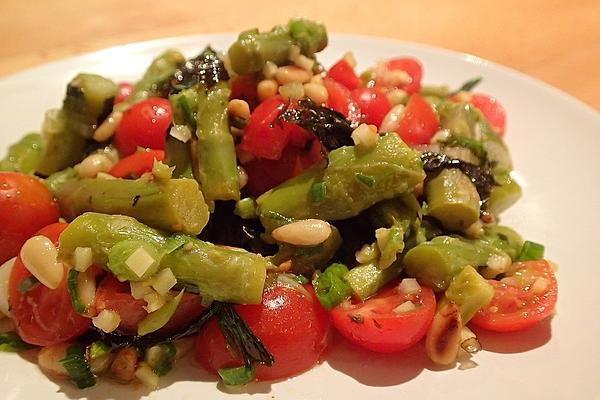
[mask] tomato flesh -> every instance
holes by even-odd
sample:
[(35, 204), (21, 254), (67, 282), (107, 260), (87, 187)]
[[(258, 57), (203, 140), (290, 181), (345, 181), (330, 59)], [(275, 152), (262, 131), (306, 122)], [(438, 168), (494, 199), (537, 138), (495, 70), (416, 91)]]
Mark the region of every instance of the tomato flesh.
[[(236, 305), (235, 309), (247, 324), (251, 331), (255, 334), (274, 357), (275, 361), (272, 367), (258, 365), (255, 372), (257, 380), (270, 380), (286, 378), (312, 368), (317, 362), (328, 345), (329, 319), (327, 313), (320, 305), (310, 285), (305, 285), (308, 295), (296, 289), (280, 286), (265, 290), (261, 305)], [(196, 359), (203, 368), (214, 373), (220, 368), (243, 365), (242, 360), (231, 352), (226, 344), (217, 322), (214, 318), (207, 325), (197, 338), (195, 354)]]
[(139, 178), (143, 173), (151, 172), (155, 161), (163, 161), (165, 157), (165, 154), (163, 150), (150, 150), (146, 151), (142, 151), (135, 153), (120, 160), (113, 166), (109, 172), (110, 175), (120, 178)]
[(239, 148), (257, 157), (272, 160), (278, 160), (289, 141), (289, 137), (284, 131), (281, 126), (276, 120), (286, 107), (286, 102), (279, 96), (274, 96), (262, 102), (254, 111), (244, 129), (244, 134)]
[(357, 127), (361, 121), (362, 117), (360, 106), (358, 104), (352, 97), (350, 90), (340, 83), (330, 78), (323, 79), (323, 84), (328, 92), (327, 106), (332, 109), (342, 114), (350, 122), (353, 127)]
[[(22, 282), (33, 275), (26, 269), (20, 257), (17, 257), (9, 280), (9, 302), (13, 319), (18, 333), (22, 340), (28, 343), (40, 346), (49, 346), (70, 340), (77, 337), (87, 331), (92, 320), (76, 313), (67, 290), (67, 268), (65, 267), (63, 282), (55, 289), (50, 289), (40, 283), (36, 284), (22, 294), (20, 288)], [(57, 244), (60, 233), (69, 225), (65, 223), (55, 223), (41, 229), (35, 234), (45, 236)]]
[(332, 66), (327, 73), (328, 77), (343, 85), (350, 90), (357, 89), (360, 85), (360, 81), (354, 70), (350, 64), (344, 59), (342, 59)]
[(135, 153), (138, 147), (156, 149), (164, 149), (165, 141), (167, 130), (172, 122), (172, 112), (169, 100), (161, 98), (150, 98), (136, 103), (124, 112), (121, 120), (115, 131), (114, 143), (122, 156), (126, 156)]
[[(518, 331), (529, 328), (548, 317), (553, 312), (557, 299), (558, 285), (552, 268), (546, 260), (520, 262), (513, 265), (514, 274), (508, 278), (500, 281), (494, 280), (487, 280), (495, 288), (493, 300), (487, 306), (477, 312), (470, 323), (478, 327), (493, 331), (502, 332)], [(536, 280), (540, 286), (536, 291)], [(542, 279), (541, 284), (537, 279)]]
[(7, 172), (0, 172), (0, 213), (1, 217), (0, 230), (0, 265), (17, 255), (23, 243), (37, 231), (47, 225), (57, 221), (59, 216), (59, 209), (50, 192), (40, 180), (31, 176), (19, 173)]
[(411, 95), (419, 92), (421, 86), (421, 82), (423, 74), (423, 68), (420, 62), (414, 58), (406, 57), (396, 58), (387, 61), (386, 66), (387, 70), (401, 70), (406, 72), (411, 78), (411, 82), (405, 85), (398, 86), (399, 88), (404, 90)]
[(118, 84), (118, 91), (117, 95), (114, 100), (115, 105), (120, 103), (124, 101), (130, 96), (133, 91), (133, 84), (126, 82), (122, 82)]
[(397, 131), (404, 142), (412, 146), (431, 143), (429, 142), (439, 127), (438, 117), (432, 107), (424, 98), (417, 94), (415, 94), (410, 97), (403, 116), (399, 123)]
[(358, 104), (362, 112), (363, 116), (362, 122), (369, 124), (373, 124), (379, 127), (387, 113), (391, 110), (391, 105), (385, 93), (381, 88), (374, 87), (372, 88), (361, 88), (352, 91), (352, 97)]
[(475, 107), (481, 111), (490, 124), (493, 130), (502, 137), (506, 126), (506, 112), (504, 108), (496, 98), (483, 94), (471, 94), (471, 102)]
[[(357, 302), (343, 303), (330, 311), (333, 325), (341, 334), (354, 344), (375, 352), (386, 353), (398, 352), (408, 348), (418, 342), (425, 336), (434, 316), (436, 303), (433, 291), (427, 287), (421, 287), (420, 293), (413, 295), (409, 295), (399, 292), (397, 287), (393, 286), (383, 290), (373, 297), (363, 302)], [(412, 301), (416, 306), (416, 310), (400, 313), (396, 313), (392, 310), (406, 301)]]

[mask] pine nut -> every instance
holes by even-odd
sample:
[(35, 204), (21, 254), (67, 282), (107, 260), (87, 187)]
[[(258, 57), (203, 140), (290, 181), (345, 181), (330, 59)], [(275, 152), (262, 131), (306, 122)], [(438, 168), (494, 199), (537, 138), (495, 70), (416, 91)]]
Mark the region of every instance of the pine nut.
[(99, 172), (108, 172), (112, 168), (113, 164), (111, 160), (107, 156), (103, 154), (92, 154), (84, 159), (76, 168), (78, 173), (81, 178), (95, 178)]
[(59, 361), (65, 357), (67, 349), (70, 345), (69, 343), (61, 343), (58, 344), (42, 348), (38, 354), (38, 364), (44, 372), (52, 376), (60, 378), (65, 378), (69, 376), (67, 371)]
[(62, 263), (57, 262), (58, 251), (55, 245), (46, 237), (38, 235), (27, 240), (21, 249), (20, 256), (24, 265), (42, 284), (51, 289), (56, 289), (62, 281), (64, 276), (64, 267)]
[(118, 383), (128, 383), (133, 380), (138, 360), (138, 351), (133, 347), (127, 347), (118, 351), (111, 365), (110, 370), (113, 377)]
[(258, 96), (261, 101), (265, 100), (265, 99), (276, 95), (278, 90), (278, 84), (275, 80), (271, 79), (266, 79), (259, 82), (257, 86), (257, 92)]
[(15, 257), (3, 263), (0, 267), (0, 320), (4, 316), (11, 317), (10, 309), (8, 301), (8, 297), (9, 289), (8, 290), (10, 276), (15, 263), (16, 257)]
[(412, 79), (410, 75), (405, 71), (401, 70), (388, 70), (383, 74), (382, 79), (385, 86), (403, 86), (411, 83)]
[(109, 140), (114, 134), (117, 127), (121, 121), (123, 115), (123, 111), (113, 111), (102, 123), (95, 131), (93, 135), (93, 139), (98, 142), (103, 142)]
[(91, 247), (76, 247), (73, 253), (73, 267), (76, 271), (83, 272), (87, 270), (93, 263), (93, 253)]
[(310, 82), (304, 84), (304, 92), (306, 96), (312, 100), (315, 104), (321, 105), (325, 103), (328, 99), (328, 92), (326, 88), (322, 84)]
[(310, 81), (308, 82), (312, 83), (323, 84), (323, 77), (320, 75), (313, 75), (310, 79)]
[(272, 233), (272, 237), (279, 242), (283, 242), (299, 246), (315, 246), (325, 241), (331, 234), (331, 227), (329, 223), (325, 221), (316, 219), (307, 219), (293, 222), (275, 229)]
[(116, 312), (108, 309), (104, 309), (95, 317), (92, 320), (93, 325), (105, 332), (108, 333), (112, 332), (117, 329), (121, 321), (120, 315)]
[(277, 65), (271, 61), (267, 61), (264, 66), (262, 70), (263, 75), (266, 79), (270, 79), (274, 77), (277, 70)]
[(388, 99), (392, 106), (396, 105), (401, 104), (406, 100), (408, 96), (407, 92), (401, 89), (393, 89), (386, 94), (386, 95)]
[(285, 84), (279, 87), (279, 93), (285, 101), (292, 100), (297, 100), (303, 98), (305, 94), (304, 92), (304, 88), (302, 84), (298, 82), (293, 82)]
[(387, 113), (382, 122), (379, 129), (380, 132), (395, 132), (398, 128), (401, 120), (404, 114), (405, 106), (401, 104), (395, 106)]
[(433, 321), (426, 338), (426, 351), (430, 359), (437, 364), (446, 365), (454, 363), (456, 359), (461, 341), (461, 330), (462, 323), (460, 313), (455, 303), (450, 302), (437, 311), (434, 317)]
[(356, 128), (352, 133), (351, 136), (356, 146), (360, 147), (364, 149), (368, 149), (373, 148), (376, 144), (379, 138), (377, 131), (377, 127), (374, 125), (368, 125), (363, 123)]
[(282, 85), (293, 82), (305, 83), (309, 81), (312, 75), (305, 70), (296, 66), (287, 66), (279, 67), (276, 72), (275, 77), (278, 83)]
[(239, 99), (232, 99), (228, 104), (227, 108), (230, 116), (240, 118), (246, 120), (250, 119), (250, 110), (249, 105), (246, 101)]
[(312, 59), (304, 55), (300, 54), (293, 60), (292, 60), (295, 65), (308, 72), (311, 73), (315, 63), (315, 60)]

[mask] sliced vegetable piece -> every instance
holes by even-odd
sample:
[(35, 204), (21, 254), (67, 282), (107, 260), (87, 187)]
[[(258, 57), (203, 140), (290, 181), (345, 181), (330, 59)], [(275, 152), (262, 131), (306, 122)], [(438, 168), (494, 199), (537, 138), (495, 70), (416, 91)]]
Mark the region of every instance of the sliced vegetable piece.
[(67, 371), (72, 380), (73, 380), (79, 389), (87, 388), (96, 385), (96, 380), (85, 358), (85, 348), (79, 344), (73, 344), (67, 348), (66, 355), (59, 362)]
[(137, 332), (140, 337), (156, 331), (166, 325), (175, 313), (184, 293), (183, 289), (179, 294), (169, 301), (158, 310), (151, 313), (139, 324)]
[(345, 282), (344, 277), (347, 273), (349, 269), (344, 265), (339, 263), (335, 263), (327, 267), (323, 272), (315, 277), (312, 282), (317, 298), (323, 307), (330, 309), (336, 306), (349, 298), (352, 292), (350, 286)]
[(36, 133), (28, 133), (17, 142), (9, 146), (7, 154), (4, 159), (0, 160), (0, 171), (22, 172), (28, 174), (33, 174), (36, 170), (41, 155), (43, 143), (40, 134)]

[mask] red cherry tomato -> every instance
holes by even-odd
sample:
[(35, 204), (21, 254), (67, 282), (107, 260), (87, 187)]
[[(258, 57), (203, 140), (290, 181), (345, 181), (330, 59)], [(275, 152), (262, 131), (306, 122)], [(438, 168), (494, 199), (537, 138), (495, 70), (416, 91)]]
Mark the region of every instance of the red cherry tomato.
[(164, 149), (165, 139), (168, 129), (172, 121), (172, 112), (170, 103), (167, 99), (159, 98), (150, 98), (136, 103), (124, 112), (122, 119), (115, 131), (114, 143), (122, 156), (126, 156), (135, 153), (138, 147), (157, 149)]
[(503, 136), (506, 125), (506, 113), (504, 108), (496, 98), (483, 94), (471, 94), (471, 103), (482, 112), (484, 116), (489, 122), (492, 128), (498, 135)]
[(430, 143), (431, 138), (439, 128), (439, 123), (437, 115), (431, 105), (423, 98), (417, 94), (413, 94), (409, 100), (404, 115), (400, 121), (397, 131), (403, 141), (411, 146)]
[(411, 78), (411, 82), (405, 85), (399, 86), (399, 88), (405, 90), (409, 94), (414, 94), (419, 92), (423, 73), (423, 69), (421, 63), (416, 59), (408, 57), (390, 59), (386, 64), (386, 68), (389, 70), (401, 70), (406, 72)]
[[(257, 380), (271, 380), (285, 378), (309, 369), (315, 365), (326, 348), (330, 323), (327, 313), (320, 305), (310, 285), (305, 285), (308, 295), (296, 289), (280, 286), (265, 290), (262, 303), (257, 305), (238, 305), (234, 307), (251, 330), (261, 341), (274, 357), (275, 361), (272, 367), (258, 365), (255, 372)], [(242, 361), (239, 357), (235, 357), (227, 346), (216, 321), (212, 319), (197, 337), (195, 355), (196, 359), (203, 368), (214, 373), (220, 368), (241, 365)]]
[(118, 91), (117, 95), (114, 100), (114, 104), (118, 104), (124, 101), (130, 96), (133, 91), (133, 84), (126, 82), (122, 82), (118, 84)]
[(360, 85), (360, 81), (354, 70), (350, 64), (344, 59), (342, 59), (332, 66), (327, 73), (327, 77), (328, 77), (343, 85), (350, 90), (357, 89)]
[[(143, 307), (147, 304), (143, 299), (136, 300), (132, 297), (129, 283), (120, 281), (112, 275), (109, 274), (102, 280), (97, 289), (95, 301), (95, 306), (98, 312), (100, 312), (105, 309), (116, 311), (121, 317), (121, 322), (118, 329), (122, 334), (132, 335), (136, 334), (138, 325), (148, 314)], [(163, 334), (168, 334), (178, 332), (186, 327), (201, 314), (204, 309), (199, 296), (187, 293), (184, 293), (181, 301), (175, 313), (166, 325), (156, 332)]]
[(244, 129), (244, 134), (239, 148), (258, 157), (273, 160), (278, 160), (289, 141), (289, 137), (276, 120), (279, 115), (283, 112), (287, 104), (280, 96), (273, 96), (262, 102), (254, 111), (251, 115), (250, 119)]
[(255, 76), (251, 75), (241, 75), (235, 77), (231, 79), (231, 99), (241, 99), (246, 101), (249, 105), (252, 111), (258, 104), (259, 100), (257, 92), (257, 88), (258, 82)]
[[(63, 282), (55, 289), (50, 289), (40, 283), (35, 284), (23, 293), (21, 283), (32, 275), (25, 267), (20, 257), (17, 257), (9, 281), (9, 302), (13, 319), (18, 333), (22, 340), (28, 343), (41, 346), (48, 346), (64, 342), (79, 336), (89, 328), (92, 320), (76, 313), (67, 290), (67, 268), (65, 268)], [(45, 236), (51, 240), (57, 245), (60, 234), (69, 224), (63, 223), (54, 223), (39, 230), (36, 234)]]
[(59, 214), (59, 209), (50, 192), (40, 180), (31, 176), (19, 173), (7, 172), (0, 172), (0, 265), (11, 258), (16, 256), (25, 241), (41, 228), (58, 220)]
[[(372, 351), (384, 353), (397, 352), (408, 348), (421, 340), (427, 332), (434, 316), (436, 304), (434, 293), (429, 287), (422, 287), (421, 292), (416, 295), (407, 295), (400, 292), (396, 285), (383, 290), (375, 296), (363, 302), (343, 303), (330, 311), (332, 321), (337, 330), (351, 342)], [(407, 301), (411, 301), (417, 306), (414, 311), (395, 313), (393, 309)]]
[(362, 122), (369, 124), (373, 124), (379, 127), (387, 113), (391, 110), (391, 105), (385, 93), (381, 88), (375, 87), (371, 88), (360, 88), (352, 91), (352, 97), (358, 104), (362, 112), (363, 116)]
[(324, 78), (323, 83), (328, 92), (327, 106), (332, 109), (342, 114), (347, 119), (348, 119), (353, 127), (358, 126), (361, 121), (362, 116), (360, 107), (356, 101), (352, 98), (350, 90), (343, 85), (330, 78)]
[(477, 312), (470, 323), (478, 327), (493, 331), (502, 332), (518, 331), (529, 328), (549, 316), (554, 309), (557, 299), (558, 288), (556, 279), (551, 266), (546, 260), (520, 262), (513, 265), (514, 273), (508, 278), (500, 281), (494, 280), (487, 281), (494, 286), (495, 292), (492, 301), (485, 307)]
[(109, 172), (109, 174), (119, 178), (138, 178), (144, 173), (151, 172), (154, 164), (154, 160), (163, 161), (164, 159), (164, 150), (149, 150), (135, 153), (122, 159), (113, 166)]

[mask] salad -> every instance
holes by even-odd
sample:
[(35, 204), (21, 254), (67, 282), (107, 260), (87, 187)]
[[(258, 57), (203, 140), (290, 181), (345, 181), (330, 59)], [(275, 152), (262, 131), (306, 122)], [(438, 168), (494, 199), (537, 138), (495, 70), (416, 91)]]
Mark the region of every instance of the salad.
[(10, 147), (0, 167), (0, 315), (12, 321), (13, 330), (0, 334), (0, 351), (36, 351), (39, 368), (53, 377), (69, 379), (81, 389), (93, 386), (101, 376), (122, 383), (141, 382), (153, 390), (183, 355), (191, 352), (199, 367), (213, 373), (226, 385), (243, 385), (254, 381), (285, 379), (310, 369), (325, 357), (335, 331), (357, 346), (379, 353), (399, 353), (422, 341), (432, 363), (450, 366), (482, 350), (472, 327), (503, 333), (527, 329), (552, 315), (558, 294), (553, 264), (544, 259), (544, 248), (500, 223), (501, 213), (517, 201), (522, 191), (511, 175), (512, 163), (504, 139), (506, 115), (500, 103), (489, 95), (473, 92), (480, 77), (456, 87), (422, 85), (423, 65), (413, 57), (392, 55), (358, 75), (352, 52), (327, 69), (316, 56), (328, 43), (324, 25), (297, 18), (268, 32), (244, 31), (225, 53), (208, 47), (190, 60), (174, 49), (158, 55), (136, 83), (116, 83), (106, 77), (81, 72), (68, 83), (62, 107), (47, 111), (40, 133), (29, 133)]

